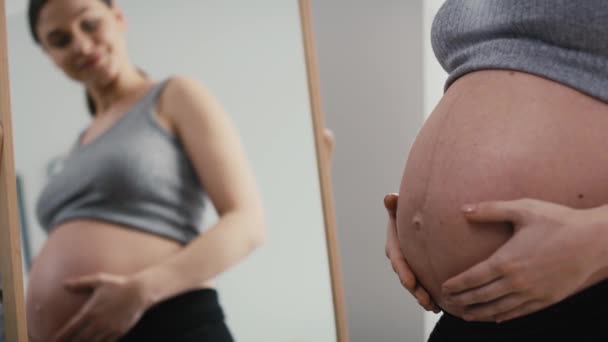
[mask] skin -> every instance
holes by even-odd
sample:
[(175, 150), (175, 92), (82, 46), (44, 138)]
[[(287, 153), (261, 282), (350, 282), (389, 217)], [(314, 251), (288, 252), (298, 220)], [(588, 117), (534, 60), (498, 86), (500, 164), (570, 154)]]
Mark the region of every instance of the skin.
[(397, 236), (396, 221), (396, 213), (399, 194), (395, 193), (388, 193), (384, 199), (384, 206), (388, 213), (387, 238), (385, 248), (385, 255), (390, 260), (393, 271), (397, 274), (402, 285), (406, 289), (416, 298), (418, 302), (425, 310), (439, 313), (440, 309), (432, 300), (427, 290), (417, 280), (415, 276), (402, 253)]
[[(28, 317), (38, 317), (36, 312), (44, 309), (36, 306), (38, 298), (58, 296), (65, 299), (73, 313), (60, 327), (30, 329), (30, 340), (75, 341), (114, 341), (134, 326), (148, 308), (166, 299), (192, 289), (212, 286), (214, 278), (243, 259), (263, 243), (265, 233), (262, 203), (251, 169), (239, 140), (238, 133), (222, 107), (203, 85), (187, 77), (177, 76), (170, 81), (160, 96), (156, 110), (158, 123), (171, 134), (179, 138), (219, 216), (217, 223), (185, 246), (141, 232), (130, 231), (119, 226), (92, 220), (74, 220), (54, 229), (41, 252), (38, 264), (34, 263), (31, 281), (35, 289), (28, 293)], [(127, 108), (151, 87), (153, 82), (140, 74), (128, 59), (125, 39), (126, 19), (118, 6), (109, 7), (97, 0), (52, 0), (42, 9), (37, 30), (44, 50), (52, 62), (70, 78), (82, 83), (93, 97), (98, 113), (81, 140), (82, 145), (92, 142), (117, 121)], [(48, 278), (57, 283), (60, 276), (63, 292), (52, 283), (37, 286), (34, 280)], [(117, 256), (97, 252), (109, 249), (109, 245)], [(132, 253), (132, 245), (138, 245), (138, 254)], [(46, 287), (52, 289), (51, 293), (43, 293)]]
[[(608, 243), (606, 228), (608, 224), (608, 207), (604, 206), (586, 210), (574, 209), (548, 202), (531, 199), (485, 202), (463, 206), (462, 213), (468, 220), (475, 222), (493, 222), (510, 221), (516, 223), (516, 235), (487, 259), (445, 282), (442, 290), (449, 303), (465, 320), (495, 321), (501, 322), (538, 311), (592, 285), (608, 278), (607, 257), (605, 247)], [(386, 255), (404, 287), (413, 295), (425, 310), (440, 313), (440, 309), (417, 279), (403, 256), (396, 237), (395, 212), (399, 194), (392, 193), (386, 195), (384, 203), (389, 216), (386, 250)], [(548, 235), (552, 237), (549, 242), (545, 242)]]
[[(468, 320), (502, 322), (543, 309), (608, 278), (607, 226), (608, 214), (606, 192), (596, 185), (604, 182), (604, 160), (599, 152), (604, 149), (607, 105), (558, 83), (527, 74), (494, 70), (470, 73), (452, 85), (417, 138), (404, 179), (408, 186), (402, 187), (400, 194), (388, 194), (384, 201), (389, 215), (386, 246), (386, 254), (405, 288), (413, 294), (425, 309), (437, 311), (437, 307)], [(476, 116), (486, 114), (485, 107), (494, 110), (491, 121)], [(440, 146), (435, 152), (420, 146)], [(443, 171), (448, 169), (449, 178), (439, 177)], [(398, 228), (400, 209), (403, 227)], [(534, 127), (545, 127), (541, 135)], [(559, 137), (570, 137), (566, 145)], [(419, 217), (422, 223), (417, 227), (415, 223)], [(426, 145), (424, 141), (439, 142)], [(484, 166), (477, 172), (478, 165)]]
[(488, 222), (509, 221), (514, 223), (516, 232), (511, 239), (488, 258), (464, 272), (450, 279), (443, 284), (443, 291), (451, 305), (462, 309), (463, 317), (468, 320), (492, 320), (501, 322), (540, 310), (598, 282), (608, 278), (606, 244), (606, 221), (608, 217), (608, 207), (604, 206), (588, 209), (576, 209), (548, 202), (531, 199), (523, 199), (514, 201), (485, 202), (464, 206), (462, 211), (469, 221)]

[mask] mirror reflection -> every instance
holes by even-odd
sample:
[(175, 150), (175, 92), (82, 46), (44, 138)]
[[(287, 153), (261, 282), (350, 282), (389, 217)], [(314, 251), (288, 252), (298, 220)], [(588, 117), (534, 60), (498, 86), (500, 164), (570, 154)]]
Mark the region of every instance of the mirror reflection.
[(146, 1), (146, 7), (136, 0), (34, 0), (22, 11), (7, 15), (13, 129), (26, 280), (26, 311), (30, 341), (155, 341), (336, 341), (336, 328), (319, 178), (298, 1), (265, 0), (263, 6), (245, 1), (200, 1), (176, 4), (155, 0)]

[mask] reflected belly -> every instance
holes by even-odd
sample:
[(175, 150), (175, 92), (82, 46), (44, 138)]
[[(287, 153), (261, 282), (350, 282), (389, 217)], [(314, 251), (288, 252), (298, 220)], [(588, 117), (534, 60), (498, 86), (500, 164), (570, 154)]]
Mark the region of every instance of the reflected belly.
[(88, 298), (88, 294), (69, 292), (62, 285), (64, 280), (71, 277), (101, 272), (128, 275), (160, 261), (177, 252), (181, 247), (178, 243), (131, 229), (94, 221), (77, 220), (66, 223), (54, 229), (36, 258), (29, 274), (26, 303), (28, 331), (34, 341), (47, 341), (76, 313)]
[(601, 185), (608, 184), (608, 140), (605, 133), (608, 128), (608, 105), (554, 82), (524, 73), (491, 70), (476, 72), (463, 77), (451, 86), (427, 120), (416, 138), (408, 157), (401, 184), (397, 218), (398, 235), (403, 253), (420, 281), (439, 305), (443, 306), (440, 288), (444, 281), (489, 256), (511, 236), (512, 228), (509, 222), (474, 224), (466, 221), (460, 211), (462, 204), (488, 200), (507, 200), (521, 198), (536, 198), (579, 208), (594, 207), (608, 202), (608, 191)]

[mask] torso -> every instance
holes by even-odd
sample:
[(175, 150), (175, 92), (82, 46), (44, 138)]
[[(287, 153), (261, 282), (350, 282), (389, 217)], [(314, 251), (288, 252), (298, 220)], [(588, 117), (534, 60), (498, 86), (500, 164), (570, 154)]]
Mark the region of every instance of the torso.
[[(36, 258), (29, 273), (26, 303), (26, 309), (28, 325), (28, 332), (32, 341), (47, 341), (73, 317), (88, 299), (88, 294), (69, 292), (63, 286), (63, 282), (70, 277), (94, 274), (100, 272), (123, 275), (129, 275), (167, 259), (181, 250), (183, 246), (175, 241), (111, 223), (84, 219), (76, 219), (65, 222), (54, 228)], [(82, 138), (81, 144), (91, 143), (120, 118), (116, 117), (96, 121)], [(160, 125), (171, 134), (175, 134), (170, 117), (157, 104), (156, 117)], [(213, 280), (200, 285), (201, 288), (214, 286)], [(162, 103), (162, 94), (157, 103)]]
[(125, 275), (129, 275), (161, 261), (178, 252), (182, 247), (176, 242), (131, 229), (97, 221), (83, 220), (75, 220), (64, 223), (53, 229), (36, 259), (29, 274), (26, 303), (28, 330), (35, 340), (47, 341), (77, 312), (88, 298), (89, 294), (80, 294), (67, 291), (63, 286), (63, 282), (70, 277), (94, 274), (98, 272)]
[[(90, 143), (100, 136), (118, 121), (124, 113), (129, 107), (154, 86), (154, 82), (148, 81), (141, 88), (141, 89), (121, 103), (108, 110), (106, 114), (98, 116), (86, 131), (80, 138), (78, 143), (81, 145), (85, 145)], [(173, 136), (175, 133), (175, 129), (172, 124), (170, 116), (168, 112), (162, 110), (162, 103), (163, 99), (161, 94), (155, 109), (156, 119), (161, 126), (163, 128)]]
[(437, 303), (442, 306), (441, 285), (444, 281), (488, 257), (511, 236), (510, 223), (469, 224), (459, 211), (462, 204), (488, 200), (505, 200), (521, 198), (535, 198), (579, 208), (599, 206), (608, 202), (608, 191), (601, 185), (608, 184), (608, 159), (603, 157), (608, 149), (606, 130), (608, 126), (608, 104), (549, 80), (528, 74), (510, 71), (487, 70), (470, 73), (457, 80), (447, 91), (420, 131), (410, 152), (402, 179), (397, 217), (398, 234), (404, 255), (418, 278)]

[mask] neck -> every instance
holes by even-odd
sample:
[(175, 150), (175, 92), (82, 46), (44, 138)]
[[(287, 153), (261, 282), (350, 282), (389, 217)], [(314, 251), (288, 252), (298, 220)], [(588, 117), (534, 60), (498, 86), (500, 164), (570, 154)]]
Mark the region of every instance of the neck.
[(104, 84), (87, 85), (87, 90), (94, 102), (97, 113), (101, 113), (106, 112), (116, 103), (147, 86), (151, 83), (151, 80), (137, 70), (134, 66), (131, 65), (123, 69), (114, 79)]

